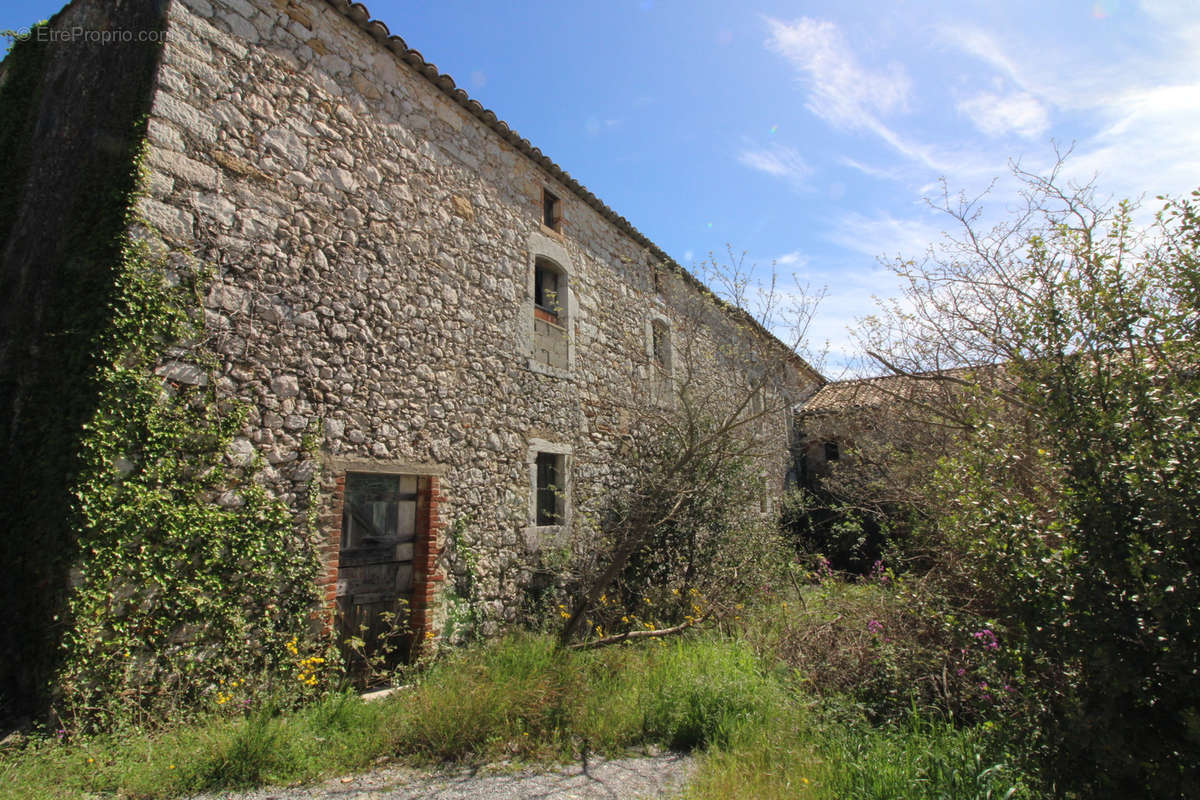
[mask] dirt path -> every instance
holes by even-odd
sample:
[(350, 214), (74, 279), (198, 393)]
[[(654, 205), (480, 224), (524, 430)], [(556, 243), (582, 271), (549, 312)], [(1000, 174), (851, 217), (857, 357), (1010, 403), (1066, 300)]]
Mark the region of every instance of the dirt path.
[(511, 771), (502, 766), (432, 772), (403, 767), (388, 766), (362, 774), (304, 787), (258, 789), (250, 792), (205, 794), (193, 800), (602, 800), (677, 797), (695, 764), (690, 757), (672, 753), (610, 760), (592, 760), (584, 770), (583, 764)]

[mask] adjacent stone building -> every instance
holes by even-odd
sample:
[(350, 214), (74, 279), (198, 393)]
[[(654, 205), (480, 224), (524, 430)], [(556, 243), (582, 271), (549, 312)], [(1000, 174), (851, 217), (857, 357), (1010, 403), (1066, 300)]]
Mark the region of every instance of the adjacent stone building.
[[(788, 400), (807, 396), (823, 379), (745, 315), (724, 305), (634, 228), (369, 15), (366, 7), (341, 0), (171, 0), (159, 3), (76, 0), (51, 23), (55, 29), (137, 30), (158, 14), (165, 33), (137, 68), (153, 71), (143, 103), (148, 119), (141, 218), (174, 262), (209, 269), (212, 281), (203, 295), (205, 340), (165, 355), (159, 373), (177, 384), (212, 380), (220, 393), (246, 400), (251, 411), (229, 457), (264, 464), (262, 481), (303, 516), (313, 480), (319, 487), (318, 526), (324, 539), (326, 601), (354, 618), (408, 596), (418, 630), (440, 630), (442, 581), (469, 567), (447, 545), (452, 528), (459, 550), (469, 551), (474, 583), (491, 624), (511, 616), (546, 547), (586, 547), (587, 526), (577, 504), (603, 486), (613, 460), (614, 437), (638, 402), (669, 403), (674, 371), (708, 363), (713, 381), (750, 391), (767, 352), (789, 364)], [(75, 125), (76, 136), (105, 127), (104, 93), (121, 67), (116, 46), (75, 64), (98, 91), (46, 124)], [(764, 462), (764, 507), (784, 487), (791, 420), (783, 410), (761, 428), (779, 456)], [(32, 277), (14, 297), (34, 297), (56, 278)], [(4, 268), (12, 276), (28, 258), (10, 246)], [(215, 368), (201, 368), (200, 351), (216, 356)]]

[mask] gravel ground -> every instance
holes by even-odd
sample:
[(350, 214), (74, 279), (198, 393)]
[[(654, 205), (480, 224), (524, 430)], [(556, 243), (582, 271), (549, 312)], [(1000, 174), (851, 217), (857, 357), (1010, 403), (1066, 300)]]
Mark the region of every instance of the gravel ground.
[(693, 767), (693, 759), (672, 752), (657, 755), (609, 760), (591, 759), (586, 767), (579, 763), (565, 766), (514, 771), (511, 765), (493, 765), (480, 768), (433, 772), (395, 766), (388, 766), (355, 776), (334, 779), (313, 786), (259, 789), (247, 792), (198, 795), (194, 800), (601, 800), (675, 797), (680, 793)]

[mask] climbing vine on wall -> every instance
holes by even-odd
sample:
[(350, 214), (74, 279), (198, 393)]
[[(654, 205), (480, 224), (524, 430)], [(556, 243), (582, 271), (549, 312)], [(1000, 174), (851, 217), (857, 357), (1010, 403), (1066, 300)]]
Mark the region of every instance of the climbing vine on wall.
[(163, 257), (152, 255), (149, 245), (126, 235), (108, 309), (112, 323), (94, 343), (96, 406), (79, 443), (79, 470), (72, 489), (80, 555), (71, 575), (55, 710), (66, 723), (78, 727), (108, 727), (129, 719), (131, 710), (161, 718), (198, 708), (225, 694), (220, 687), (235, 681), (265, 689), (285, 688), (298, 670), (295, 637), (305, 637), (314, 603), (315, 554), (286, 505), (270, 497), (254, 480), (256, 465), (236, 466), (223, 456), (244, 418), (243, 408), (219, 398), (211, 387), (179, 385), (154, 374), (166, 347), (196, 336), (185, 309), (196, 301), (189, 289), (204, 282), (202, 274), (168, 285)]
[[(262, 464), (230, 460), (226, 450), (244, 422), (244, 408), (216, 391), (208, 379), (215, 365), (204, 353), (198, 293), (209, 278), (186, 253), (168, 252), (133, 210), (145, 179), (139, 171), (160, 44), (54, 50), (45, 42), (25, 39), (12, 48), (0, 81), (0, 159), (7, 189), (0, 200), (0, 285), (4, 306), (0, 364), (0, 446), (10, 467), (0, 472), (0, 586), (8, 619), (0, 631), (0, 713), (56, 715), (64, 731), (110, 729), (131, 722), (171, 720), (205, 708), (228, 708), (285, 692), (294, 696), (320, 688), (325, 642), (311, 635), (317, 561), (311, 536), (312, 508), (300, 518), (256, 482)], [(121, 75), (99, 91), (60, 92), (60, 76), (81, 70)], [(132, 5), (122, 10), (128, 28), (162, 27), (161, 9)], [(155, 373), (170, 360), (184, 366), (182, 372)], [(189, 376), (186, 386), (168, 378)]]

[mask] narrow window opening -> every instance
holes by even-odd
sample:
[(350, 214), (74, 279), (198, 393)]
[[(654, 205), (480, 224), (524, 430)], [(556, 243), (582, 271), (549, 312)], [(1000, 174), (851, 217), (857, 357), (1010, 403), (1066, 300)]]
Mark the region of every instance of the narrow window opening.
[(651, 323), (652, 345), (652, 355), (655, 365), (664, 370), (669, 371), (671, 363), (670, 341), (669, 328), (664, 322), (656, 320)]
[(538, 257), (534, 262), (533, 299), (533, 357), (536, 362), (560, 370), (567, 370), (570, 366), (570, 344), (567, 334), (568, 321), (567, 316), (568, 276), (556, 263)]
[(824, 445), (824, 457), (826, 461), (836, 461), (840, 459), (840, 451), (838, 443), (834, 442), (826, 442)]
[(535, 266), (535, 289), (534, 296), (535, 306), (545, 312), (555, 317), (554, 322), (561, 315), (560, 288), (560, 277), (558, 272), (547, 263), (539, 261)]
[(564, 456), (551, 453), (538, 453), (536, 457), (536, 524), (540, 526), (551, 525), (558, 525), (562, 523), (564, 505)]
[(559, 229), (560, 215), (560, 199), (549, 191), (543, 188), (543, 225), (557, 231)]

